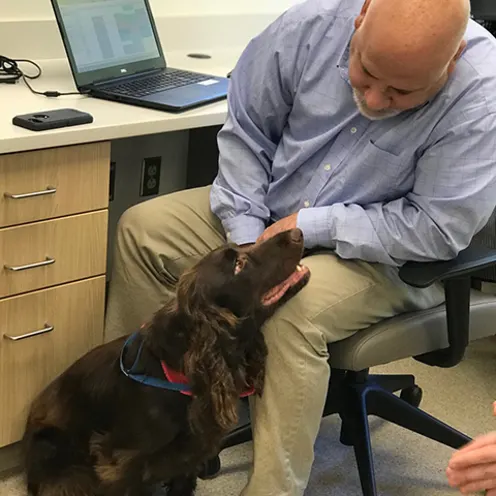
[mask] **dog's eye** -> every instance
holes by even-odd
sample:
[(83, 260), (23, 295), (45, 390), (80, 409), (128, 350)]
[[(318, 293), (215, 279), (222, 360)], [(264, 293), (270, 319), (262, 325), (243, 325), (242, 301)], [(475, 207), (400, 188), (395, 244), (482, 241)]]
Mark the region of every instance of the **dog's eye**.
[(246, 259), (242, 258), (238, 258), (236, 261), (234, 272), (235, 276), (236, 275), (241, 272), (244, 268), (246, 264)]

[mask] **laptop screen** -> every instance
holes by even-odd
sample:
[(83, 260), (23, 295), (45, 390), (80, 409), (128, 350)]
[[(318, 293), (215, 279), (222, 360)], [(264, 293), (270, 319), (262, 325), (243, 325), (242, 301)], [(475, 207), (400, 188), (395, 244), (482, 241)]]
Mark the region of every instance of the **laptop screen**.
[(157, 60), (163, 57), (147, 0), (52, 0), (63, 39), (70, 59), (73, 72), (77, 79), (87, 79), (91, 72), (94, 76), (87, 81), (110, 78), (114, 76), (131, 74), (140, 70), (148, 70), (147, 63), (152, 62), (151, 68), (157, 67)]

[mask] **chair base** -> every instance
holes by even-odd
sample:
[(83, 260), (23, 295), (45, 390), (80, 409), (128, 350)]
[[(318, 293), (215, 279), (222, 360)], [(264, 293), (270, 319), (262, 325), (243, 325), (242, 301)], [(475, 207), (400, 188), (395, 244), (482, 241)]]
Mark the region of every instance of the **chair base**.
[(221, 461), (219, 455), (205, 463), (201, 471), (198, 475), (199, 478), (203, 480), (213, 479), (217, 476), (221, 469)]
[[(421, 399), (421, 390), (415, 384), (412, 376), (367, 376), (366, 372), (356, 373), (349, 373), (346, 386), (347, 394), (344, 399), (343, 406), (339, 413), (343, 421), (341, 437), (350, 442), (354, 449), (362, 488), (363, 496), (376, 496), (377, 492), (369, 427), (368, 416), (373, 415), (452, 448), (459, 449), (471, 440), (469, 437), (445, 424), (419, 408), (414, 404), (409, 404), (408, 399), (415, 403)], [(402, 397), (397, 397), (393, 392), (402, 389)]]
[[(361, 483), (363, 496), (377, 496), (377, 492), (369, 427), (368, 416), (373, 415), (445, 445), (458, 450), (472, 439), (418, 408), (422, 398), (422, 390), (416, 385), (414, 375), (369, 375), (368, 370), (357, 372), (333, 369), (323, 416), (339, 413), (342, 422), (340, 441), (344, 444), (354, 448)], [(237, 445), (252, 440), (252, 430), (250, 424), (237, 428), (225, 438), (222, 449)], [(202, 478), (212, 478), (220, 471), (220, 461), (218, 457), (207, 463)], [(401, 391), (400, 398), (393, 393)]]

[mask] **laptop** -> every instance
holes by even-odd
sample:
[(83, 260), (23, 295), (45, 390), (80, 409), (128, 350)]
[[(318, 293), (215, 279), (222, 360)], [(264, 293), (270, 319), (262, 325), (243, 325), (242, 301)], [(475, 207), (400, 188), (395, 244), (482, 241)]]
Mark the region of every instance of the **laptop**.
[(167, 67), (148, 0), (51, 0), (71, 69), (78, 91), (102, 99), (121, 102), (144, 107), (174, 112), (186, 110), (226, 98), (228, 87), (228, 78)]

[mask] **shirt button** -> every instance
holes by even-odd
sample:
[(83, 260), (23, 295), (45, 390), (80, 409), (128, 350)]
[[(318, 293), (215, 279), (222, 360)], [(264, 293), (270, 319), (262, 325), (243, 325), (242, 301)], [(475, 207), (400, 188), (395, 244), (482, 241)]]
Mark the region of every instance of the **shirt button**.
[(310, 206), (310, 203), (307, 199), (304, 203), (304, 207), (307, 208)]
[(331, 169), (331, 165), (330, 164), (326, 164), (324, 167), (325, 170), (328, 171)]
[(352, 127), (351, 130), (351, 134), (355, 134), (357, 132), (357, 128), (356, 127)]

